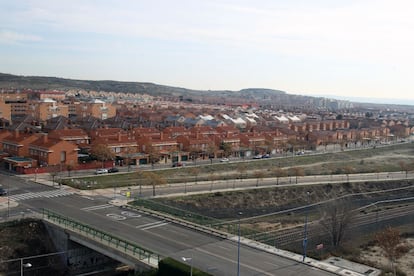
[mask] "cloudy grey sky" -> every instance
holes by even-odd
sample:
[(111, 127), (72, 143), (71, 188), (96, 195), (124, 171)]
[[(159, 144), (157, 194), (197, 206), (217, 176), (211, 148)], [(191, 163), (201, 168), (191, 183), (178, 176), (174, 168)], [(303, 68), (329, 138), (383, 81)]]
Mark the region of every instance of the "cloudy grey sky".
[(414, 50), (414, 2), (407, 0), (223, 0), (121, 0), (59, 0), (0, 0), (0, 72), (24, 75), (37, 75), (100, 80), (105, 79), (148, 82), (197, 89), (220, 89), (237, 90), (250, 87), (259, 87), (285, 90), (290, 93), (305, 94), (355, 96), (414, 100), (414, 83), (413, 78)]

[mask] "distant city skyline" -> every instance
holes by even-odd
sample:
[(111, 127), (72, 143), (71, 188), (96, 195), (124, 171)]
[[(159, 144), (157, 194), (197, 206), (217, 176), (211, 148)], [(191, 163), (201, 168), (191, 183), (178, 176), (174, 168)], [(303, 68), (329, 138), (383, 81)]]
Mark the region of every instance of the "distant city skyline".
[(360, 0), (338, 1), (319, 0), (315, 1), (247, 0), (214, 0), (140, 1), (126, 0), (121, 2), (112, 0), (61, 1), (43, 0), (31, 1), (17, 0), (0, 2), (0, 72), (19, 75), (48, 76), (79, 79), (149, 82), (198, 90), (237, 90), (254, 87), (283, 90), (290, 94), (311, 95), (335, 95), (339, 98), (355, 97), (368, 99), (372, 102), (407, 104), (414, 105), (414, 85), (411, 74), (414, 61), (414, 38), (412, 34), (414, 19), (411, 14), (414, 4), (407, 0)]

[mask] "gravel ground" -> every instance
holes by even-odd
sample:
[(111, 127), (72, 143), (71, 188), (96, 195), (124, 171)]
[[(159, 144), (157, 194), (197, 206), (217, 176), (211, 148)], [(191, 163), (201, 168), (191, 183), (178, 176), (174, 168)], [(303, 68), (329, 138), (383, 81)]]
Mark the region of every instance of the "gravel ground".
[[(403, 240), (402, 244), (408, 247), (410, 250), (405, 254), (399, 258), (396, 263), (396, 267), (406, 274), (408, 276), (414, 276), (414, 238), (408, 238)], [(361, 252), (361, 259), (368, 261), (373, 264), (378, 268), (386, 267), (390, 267), (390, 262), (385, 256), (383, 250), (377, 246), (373, 246)]]

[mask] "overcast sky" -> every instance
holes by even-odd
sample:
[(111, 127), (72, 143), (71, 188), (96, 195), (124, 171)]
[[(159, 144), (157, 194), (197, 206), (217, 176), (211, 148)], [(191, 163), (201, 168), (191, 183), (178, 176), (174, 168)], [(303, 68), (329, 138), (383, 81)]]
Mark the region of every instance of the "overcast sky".
[(0, 0), (0, 72), (22, 75), (36, 75), (99, 80), (106, 79), (128, 81), (151, 82), (194, 89), (219, 89), (236, 90), (253, 87), (280, 89), (294, 94), (319, 95), (327, 94), (332, 95), (414, 100), (414, 2), (410, 0), (288, 0), (129, 0), (69, 0), (16, 0), (10, 1)]

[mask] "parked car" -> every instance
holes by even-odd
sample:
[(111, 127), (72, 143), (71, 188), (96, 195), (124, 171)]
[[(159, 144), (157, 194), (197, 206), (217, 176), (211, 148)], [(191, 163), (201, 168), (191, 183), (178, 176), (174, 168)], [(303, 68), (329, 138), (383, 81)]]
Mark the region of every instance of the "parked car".
[(119, 172), (118, 168), (114, 167), (108, 169), (108, 173), (114, 173)]
[(7, 194), (7, 190), (5, 190), (5, 189), (0, 187), (0, 196), (8, 195)]
[(262, 157), (263, 156), (259, 154), (259, 155), (254, 156), (253, 159), (261, 159)]
[(262, 158), (270, 158), (270, 154), (266, 154), (262, 155), (261, 159)]
[(173, 167), (180, 167), (185, 166), (184, 163), (180, 162), (174, 162), (172, 166)]
[(223, 158), (219, 161), (222, 162), (228, 162), (231, 161), (227, 158)]
[(108, 173), (108, 169), (102, 168), (101, 169), (97, 169), (95, 172), (96, 175), (103, 174), (104, 174)]

